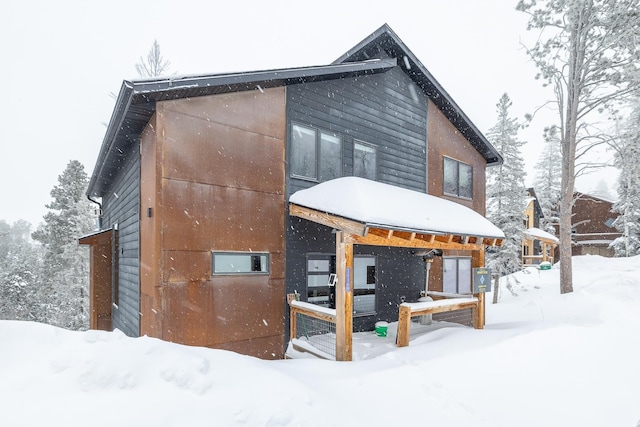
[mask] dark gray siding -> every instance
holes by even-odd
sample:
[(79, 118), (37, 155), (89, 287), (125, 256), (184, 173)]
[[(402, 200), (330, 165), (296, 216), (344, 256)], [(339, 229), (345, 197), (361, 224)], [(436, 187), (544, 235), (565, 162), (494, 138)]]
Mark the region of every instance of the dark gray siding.
[(117, 306), (113, 306), (113, 328), (122, 330), (127, 336), (139, 336), (139, 302), (140, 298), (139, 275), (139, 207), (140, 165), (139, 144), (135, 144), (124, 161), (108, 192), (103, 196), (103, 209), (102, 228), (108, 228), (118, 224), (118, 272), (119, 296)]
[[(353, 140), (359, 140), (375, 145), (378, 150), (378, 181), (426, 192), (426, 132), (427, 98), (400, 69), (396, 68), (386, 73), (332, 81), (288, 86), (287, 91), (287, 111), (288, 135), (293, 121), (332, 131), (341, 135), (343, 140), (343, 176), (353, 175)], [(297, 180), (290, 180), (288, 194), (313, 183)]]
[[(377, 146), (377, 180), (387, 183), (423, 192), (427, 192), (427, 145), (426, 140), (427, 98), (400, 69), (396, 68), (387, 73), (348, 79), (287, 86), (287, 153), (290, 153), (291, 122), (336, 132), (343, 138), (343, 176), (353, 175), (353, 140), (360, 140)], [(372, 330), (377, 320), (396, 321), (398, 314), (398, 304), (403, 300), (416, 301), (424, 288), (425, 276), (424, 263), (408, 249), (356, 246), (353, 254), (376, 255), (376, 314), (354, 318), (354, 331)], [(335, 236), (329, 228), (287, 216), (286, 263), (287, 293), (297, 292), (306, 297), (306, 256), (310, 253), (335, 254)], [(315, 185), (314, 181), (291, 178), (287, 166), (287, 198), (296, 191)]]

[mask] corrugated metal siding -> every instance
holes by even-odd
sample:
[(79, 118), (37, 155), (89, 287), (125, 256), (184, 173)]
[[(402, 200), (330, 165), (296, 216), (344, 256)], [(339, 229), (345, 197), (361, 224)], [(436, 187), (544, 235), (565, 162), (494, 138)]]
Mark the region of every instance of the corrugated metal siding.
[(127, 336), (139, 336), (139, 302), (140, 298), (139, 273), (139, 203), (140, 167), (139, 146), (138, 142), (129, 152), (128, 157), (112, 182), (112, 186), (103, 198), (103, 227), (108, 228), (118, 223), (118, 239), (119, 243), (118, 266), (119, 299), (117, 308), (113, 307), (113, 327), (122, 330)]
[[(384, 74), (332, 81), (290, 86), (287, 89), (287, 152), (290, 152), (290, 134), (292, 121), (336, 132), (342, 136), (343, 146), (343, 176), (353, 175), (353, 143), (355, 139), (378, 146), (377, 180), (383, 182), (419, 191), (426, 192), (427, 156), (427, 98), (400, 69), (396, 68)], [(403, 297), (408, 301), (416, 301), (424, 288), (425, 270), (421, 257), (412, 256), (409, 249), (359, 246), (354, 248), (354, 254), (373, 255), (377, 257), (376, 315), (354, 317), (354, 331), (372, 330), (377, 320), (397, 320), (398, 307)], [(287, 255), (286, 274), (287, 294), (296, 291), (306, 297), (306, 253), (335, 253), (335, 236), (329, 228), (286, 215), (287, 229), (286, 251)], [(316, 184), (312, 181), (296, 179), (287, 175), (287, 198), (296, 191)]]

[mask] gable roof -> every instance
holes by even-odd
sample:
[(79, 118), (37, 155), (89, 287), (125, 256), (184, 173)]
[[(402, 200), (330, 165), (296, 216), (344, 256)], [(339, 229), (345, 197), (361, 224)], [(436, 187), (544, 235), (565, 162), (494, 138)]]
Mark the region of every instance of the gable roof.
[[(160, 101), (276, 87), (302, 83), (335, 79), (385, 72), (399, 65), (438, 107), (451, 122), (485, 159), (488, 165), (501, 164), (503, 159), (497, 151), (475, 126), (435, 79), (389, 27), (385, 24), (344, 55), (330, 65), (235, 73), (175, 76), (138, 80), (124, 81), (115, 105), (87, 191), (88, 197), (102, 197), (110, 181), (125, 160), (129, 147), (136, 142), (155, 111), (155, 102)], [(386, 57), (371, 58), (384, 51)]]
[(449, 120), (471, 143), (477, 151), (481, 153), (489, 165), (501, 164), (503, 160), (499, 153), (479, 130), (426, 68), (393, 31), (386, 23), (335, 61), (332, 64), (339, 64), (370, 59), (383, 56), (398, 58), (398, 64), (436, 105)]
[(542, 209), (537, 196), (533, 187), (529, 187), (531, 188), (527, 188), (527, 190), (528, 194), (532, 197), (534, 206), (534, 210), (539, 216), (539, 218), (544, 218), (543, 210)]

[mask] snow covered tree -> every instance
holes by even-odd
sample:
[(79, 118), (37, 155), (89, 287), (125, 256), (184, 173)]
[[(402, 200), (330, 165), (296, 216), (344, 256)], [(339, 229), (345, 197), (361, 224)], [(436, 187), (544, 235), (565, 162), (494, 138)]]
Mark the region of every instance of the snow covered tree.
[(613, 211), (619, 213), (619, 217), (615, 220), (614, 225), (623, 235), (615, 240), (611, 245), (614, 249), (617, 256), (623, 256), (627, 257), (640, 254), (640, 169), (638, 165), (640, 161), (640, 97), (635, 102), (635, 106), (620, 137), (619, 141), (614, 147), (615, 151), (614, 162), (620, 173), (618, 179), (618, 200), (613, 206)]
[(487, 218), (505, 233), (505, 238), (502, 246), (486, 250), (487, 266), (491, 268), (494, 274), (501, 276), (511, 273), (520, 269), (522, 265), (521, 256), (526, 202), (525, 169), (521, 151), (524, 142), (518, 139), (518, 131), (520, 126), (516, 119), (509, 117), (509, 109), (512, 103), (508, 95), (504, 94), (500, 99), (497, 105), (498, 121), (488, 132), (487, 137), (502, 156), (504, 161), (502, 165), (487, 169)]
[(88, 183), (88, 178), (80, 161), (71, 160), (65, 170), (58, 178), (58, 183), (51, 192), (54, 201), (45, 206), (50, 210), (44, 217), (44, 222), (32, 236), (34, 240), (42, 243), (44, 250), (43, 276), (39, 290), (39, 299), (42, 303), (42, 321), (58, 326), (70, 329), (83, 329), (88, 327), (88, 255), (87, 248), (78, 245), (77, 239), (95, 229), (95, 218), (91, 204), (84, 196)]
[(640, 23), (640, 0), (520, 0), (516, 8), (529, 15), (528, 29), (538, 29), (540, 33), (535, 45), (528, 49), (528, 54), (540, 71), (539, 76), (552, 87), (555, 95), (554, 103), (559, 116), (559, 129), (562, 152), (561, 196), (559, 201), (560, 275), (560, 293), (573, 292), (571, 233), (571, 221), (576, 174), (581, 170), (576, 168), (576, 160), (584, 156), (598, 143), (604, 142), (602, 135), (589, 128), (601, 113), (636, 90), (640, 84), (637, 78), (640, 68), (640, 45), (637, 40)]
[(140, 57), (140, 62), (135, 64), (136, 71), (141, 78), (156, 77), (166, 74), (170, 67), (170, 61), (164, 59), (161, 54), (160, 49), (160, 45), (155, 39), (146, 57), (147, 58)]
[(30, 239), (30, 224), (23, 220), (19, 220), (11, 226), (4, 221), (0, 221), (0, 319), (9, 320), (36, 320), (36, 314), (37, 306), (35, 297), (38, 283), (39, 269), (41, 264), (40, 253), (37, 248)]
[(545, 129), (544, 139), (545, 143), (541, 154), (535, 166), (536, 172), (534, 183), (536, 194), (544, 216), (541, 220), (541, 229), (555, 235), (556, 230), (553, 225), (559, 225), (559, 217), (558, 206), (560, 195), (561, 181), (561, 150), (557, 126), (552, 126)]

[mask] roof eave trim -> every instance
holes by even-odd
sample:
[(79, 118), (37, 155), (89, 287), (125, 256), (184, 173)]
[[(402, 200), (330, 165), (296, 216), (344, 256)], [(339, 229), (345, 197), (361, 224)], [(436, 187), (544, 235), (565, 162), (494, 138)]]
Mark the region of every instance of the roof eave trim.
[(245, 84), (276, 79), (280, 80), (313, 78), (333, 74), (344, 74), (389, 69), (397, 66), (397, 59), (377, 59), (371, 60), (340, 64), (333, 64), (326, 66), (318, 66), (280, 69), (261, 71), (196, 76), (172, 77), (161, 80), (141, 80), (132, 82), (135, 94), (166, 92), (188, 88)]
[(115, 107), (108, 125), (98, 157), (87, 190), (86, 194), (91, 197), (102, 197), (95, 190), (98, 179), (102, 176), (103, 169), (107, 159), (111, 153), (115, 142), (117, 133), (121, 128), (134, 95), (134, 86), (132, 82), (124, 80), (122, 84), (116, 103)]

